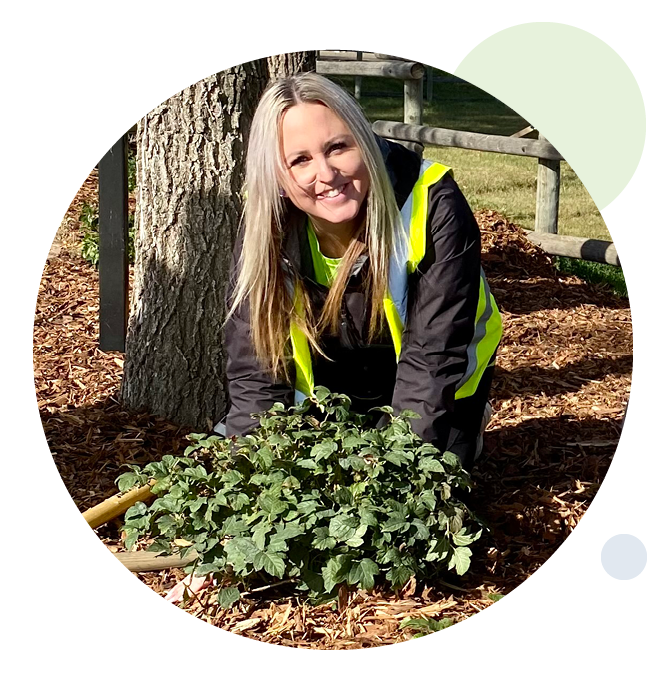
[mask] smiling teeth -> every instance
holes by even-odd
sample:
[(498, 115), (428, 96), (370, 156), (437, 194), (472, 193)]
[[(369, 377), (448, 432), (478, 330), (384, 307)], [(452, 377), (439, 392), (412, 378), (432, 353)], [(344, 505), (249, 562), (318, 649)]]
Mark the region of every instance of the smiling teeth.
[(333, 198), (337, 196), (343, 191), (344, 187), (343, 185), (342, 187), (331, 190), (323, 194), (323, 198)]

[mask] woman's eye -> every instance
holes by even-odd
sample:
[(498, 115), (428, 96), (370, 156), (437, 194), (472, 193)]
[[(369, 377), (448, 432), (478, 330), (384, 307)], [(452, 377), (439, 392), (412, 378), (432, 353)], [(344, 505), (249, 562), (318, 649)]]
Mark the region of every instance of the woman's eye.
[(345, 148), (346, 146), (344, 142), (338, 142), (336, 143), (331, 145), (329, 149), (329, 153), (330, 152), (341, 150)]
[(303, 156), (299, 156), (293, 160), (290, 164), (290, 167), (295, 167), (293, 166), (299, 165), (305, 162), (306, 162), (306, 158)]

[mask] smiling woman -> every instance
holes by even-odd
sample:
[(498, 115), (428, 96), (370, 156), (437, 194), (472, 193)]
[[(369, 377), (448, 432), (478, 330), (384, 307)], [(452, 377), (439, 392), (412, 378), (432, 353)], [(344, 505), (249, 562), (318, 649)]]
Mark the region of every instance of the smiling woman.
[[(488, 399), (496, 351), (502, 334), (501, 318), (480, 265), (480, 230), (448, 167), (425, 160), (403, 147), (375, 137), (358, 104), (334, 83), (316, 74), (306, 73), (279, 79), (266, 90), (257, 108), (251, 128), (246, 165), (246, 192), (242, 232), (235, 248), (226, 328), (227, 376), (231, 406), (224, 425), (227, 436), (248, 434), (260, 425), (255, 415), (270, 410), (278, 402), (287, 407), (312, 395), (320, 385), (350, 398), (353, 410), (364, 415), (378, 406), (392, 406), (396, 414), (408, 408), (420, 417), (410, 422), (417, 435), (441, 450), (453, 451), (467, 470), (473, 465), (489, 415)], [(206, 577), (189, 577), (169, 591), (167, 600), (180, 601), (186, 587), (195, 592), (208, 583)], [(387, 414), (373, 412), (366, 424), (387, 420)]]
[(407, 408), (419, 414), (412, 427), (425, 441), (457, 453), (466, 468), (470, 468), (478, 450), (496, 350), (501, 336), (501, 319), (480, 265), (480, 233), (473, 216), (448, 167), (425, 160), (403, 147), (376, 137), (358, 104), (337, 85), (319, 75), (305, 72), (275, 81), (262, 96), (252, 123), (247, 157), (244, 226), (236, 245), (226, 333), (227, 373), (231, 406), (225, 422), (228, 435), (249, 433), (259, 424), (251, 415), (270, 409), (276, 401), (288, 406), (311, 395), (319, 385), (350, 396), (354, 410), (364, 413), (377, 406), (392, 405), (397, 412)]
[(263, 95), (253, 118), (247, 157), (244, 226), (236, 245), (226, 330), (227, 372), (231, 405), (226, 421), (227, 434), (246, 434), (258, 425), (252, 415), (268, 409), (278, 400), (287, 406), (312, 394), (318, 385), (348, 395), (359, 413), (381, 405), (413, 410), (420, 416), (412, 425), (420, 436), (440, 448), (454, 450), (468, 469), (476, 456), (501, 329), (500, 316), (481, 269), (479, 228), (448, 167), (427, 161), (403, 147), (376, 137), (357, 103), (337, 85), (314, 73), (302, 73), (275, 81)]

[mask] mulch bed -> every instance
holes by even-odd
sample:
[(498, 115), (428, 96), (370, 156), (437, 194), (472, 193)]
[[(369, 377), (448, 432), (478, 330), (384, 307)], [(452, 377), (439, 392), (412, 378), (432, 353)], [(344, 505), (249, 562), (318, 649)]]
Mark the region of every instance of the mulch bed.
[[(192, 614), (225, 629), (259, 640), (292, 646), (329, 649), (373, 647), (409, 639), (413, 633), (399, 628), (405, 617), (450, 618), (457, 622), (493, 604), (492, 594), (506, 594), (536, 571), (566, 539), (586, 510), (604, 478), (617, 445), (629, 393), (632, 368), (632, 326), (628, 302), (602, 287), (559, 273), (547, 256), (527, 240), (522, 230), (490, 210), (476, 213), (482, 231), (484, 268), (504, 319), (504, 334), (492, 391), (494, 415), (487, 433), (484, 454), (473, 474), (477, 486), (470, 496), (470, 506), (491, 525), (491, 532), (475, 545), (472, 569), (462, 579), (450, 574), (430, 587), (411, 586), (398, 594), (341, 591), (338, 601), (311, 608), (283, 585), (248, 595), (231, 611), (221, 610), (208, 590), (182, 605)], [(37, 397), (46, 438), (63, 481), (81, 512), (117, 492), (114, 482), (126, 463), (144, 463), (184, 449), (188, 430), (159, 417), (126, 411), (117, 400), (122, 371), (122, 353), (103, 353), (98, 348), (98, 275), (77, 253), (77, 217), (83, 200), (96, 197), (96, 180), (92, 174), (73, 203), (58, 233), (58, 244), (46, 264), (39, 291), (34, 332), (34, 362)], [(183, 576), (181, 569), (135, 575), (161, 595)], [(118, 520), (96, 530), (112, 551), (121, 551)]]

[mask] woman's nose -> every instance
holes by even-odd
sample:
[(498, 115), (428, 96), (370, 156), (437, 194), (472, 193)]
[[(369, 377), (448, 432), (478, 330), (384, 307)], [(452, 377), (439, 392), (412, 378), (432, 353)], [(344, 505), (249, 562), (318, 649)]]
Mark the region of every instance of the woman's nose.
[(337, 173), (336, 169), (332, 167), (327, 157), (323, 155), (317, 158), (316, 163), (316, 181), (327, 183), (332, 182), (335, 178)]

